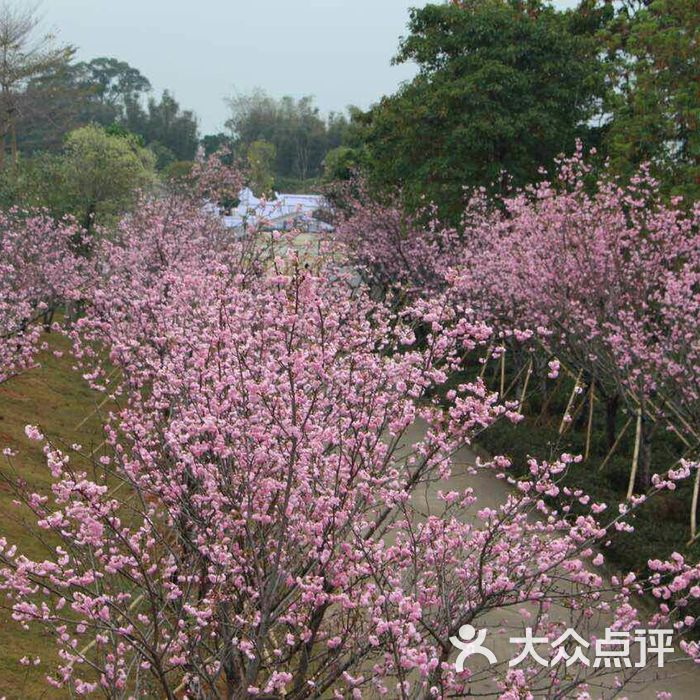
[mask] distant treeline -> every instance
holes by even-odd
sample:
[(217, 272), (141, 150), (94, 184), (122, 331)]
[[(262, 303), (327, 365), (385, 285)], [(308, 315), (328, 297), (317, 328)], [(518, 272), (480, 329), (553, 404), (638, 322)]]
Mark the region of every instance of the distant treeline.
[(407, 36), (401, 41), (395, 63), (414, 62), (419, 68), (417, 76), (364, 114), (356, 114), (355, 142), (329, 159), (340, 178), (352, 167), (362, 167), (377, 190), (401, 190), (405, 202), (415, 208), (434, 200), (443, 214), (456, 220), (461, 216), (466, 188), (481, 186), (500, 193), (512, 185), (521, 186), (540, 179), (542, 166), (551, 171), (557, 154), (573, 152), (577, 138), (587, 149), (596, 147), (600, 161), (609, 159), (615, 172), (626, 178), (647, 161), (667, 196), (682, 195), (691, 202), (700, 194), (700, 21), (697, 0), (582, 0), (575, 9), (562, 11), (541, 0), (454, 0), (411, 10)]
[[(51, 37), (37, 37), (37, 17), (31, 10), (3, 9), (0, 23), (0, 203), (38, 202), (50, 188), (39, 180), (46, 171), (61, 183), (67, 176), (56, 176), (57, 158), (77, 157), (75, 144), (102, 143), (96, 134), (70, 139), (76, 128), (100, 128), (105, 136), (125, 139), (142, 166), (166, 179), (186, 173), (200, 146), (207, 154), (225, 146), (248, 173), (250, 184), (257, 193), (309, 190), (360, 173), (374, 193), (400, 191), (405, 204), (414, 209), (432, 200), (447, 219), (458, 220), (468, 188), (483, 187), (498, 193), (539, 180), (560, 153), (572, 153), (578, 139), (623, 178), (648, 161), (666, 196), (681, 195), (693, 202), (700, 192), (700, 31), (696, 0), (582, 0), (576, 9), (560, 10), (541, 0), (453, 0), (410, 10), (407, 35), (401, 40), (395, 63), (413, 62), (419, 67), (416, 77), (366, 111), (350, 106), (347, 112), (322, 115), (311, 96), (275, 98), (260, 89), (228, 99), (230, 115), (220, 133), (201, 136), (194, 111), (182, 108), (169, 90), (154, 97), (149, 79), (125, 61), (104, 57), (77, 63), (73, 46), (56, 46)], [(73, 184), (70, 193), (52, 192), (51, 208), (58, 213), (75, 211)]]
[(17, 96), (17, 144), (20, 152), (27, 155), (60, 149), (67, 133), (78, 127), (93, 124), (108, 128), (116, 126), (137, 136), (142, 143), (153, 151), (160, 169), (177, 160), (193, 160), (199, 141), (197, 118), (192, 110), (183, 110), (170, 92), (164, 91), (159, 98), (150, 95), (152, 88), (150, 82), (139, 70), (120, 60), (102, 57), (85, 62), (73, 62), (71, 51), (63, 61), (51, 66), (47, 71), (31, 78)]

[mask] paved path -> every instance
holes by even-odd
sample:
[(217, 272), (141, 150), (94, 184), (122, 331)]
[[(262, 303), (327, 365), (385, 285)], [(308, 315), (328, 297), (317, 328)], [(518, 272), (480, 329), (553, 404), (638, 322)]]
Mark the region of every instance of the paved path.
[[(655, 700), (657, 690), (672, 691), (674, 700), (700, 700), (700, 667), (681, 661), (661, 669), (650, 666), (639, 675), (633, 685), (628, 686), (618, 697), (626, 697), (632, 700)], [(440, 483), (441, 490), (463, 490), (468, 487), (473, 488), (478, 499), (478, 508), (488, 507), (495, 508), (504, 503), (510, 491), (510, 487), (486, 470), (473, 474), (468, 473), (467, 466), (475, 463), (476, 456), (473, 450), (463, 449), (455, 455), (453, 473), (449, 481)], [(488, 634), (487, 643), (500, 660), (512, 658), (514, 648), (508, 641), (509, 634)], [(437, 486), (431, 485), (415, 494), (414, 503), (423, 509), (428, 508), (434, 512), (440, 512), (441, 504), (436, 497)], [(407, 446), (421, 439), (424, 427), (419, 423), (410, 428), (406, 436)], [(510, 618), (515, 625), (521, 624), (518, 613), (504, 614), (500, 612), (493, 622), (494, 628)], [(474, 688), (475, 693), (493, 692), (493, 685), (487, 682)], [(680, 661), (683, 657), (679, 651), (669, 659), (675, 658)], [(602, 632), (606, 623), (603, 619), (597, 627)], [(596, 698), (602, 696), (591, 689), (592, 696)], [(611, 697), (609, 692), (602, 697)], [(583, 633), (584, 640), (589, 635)], [(487, 617), (485, 626), (489, 626)]]
[[(626, 687), (617, 697), (626, 697), (630, 700), (655, 700), (659, 690), (672, 692), (674, 700), (700, 700), (700, 667), (682, 661), (661, 669), (651, 666), (638, 676), (634, 684)], [(443, 490), (461, 490), (472, 487), (478, 499), (478, 508), (488, 507), (495, 508), (504, 503), (510, 491), (510, 487), (486, 470), (471, 475), (466, 467), (475, 463), (476, 453), (469, 449), (463, 449), (455, 455), (452, 475), (447, 483), (441, 482), (439, 488)], [(414, 494), (414, 502), (419, 508), (439, 513), (443, 508), (436, 496), (438, 488), (435, 484)], [(499, 659), (512, 659), (513, 648), (508, 641), (509, 634), (491, 635), (486, 640)], [(301, 250), (307, 249), (313, 257), (315, 251), (313, 246), (318, 245), (318, 237), (312, 234), (302, 234), (295, 239), (294, 245)], [(408, 447), (422, 438), (424, 427), (421, 423), (417, 423), (406, 432), (406, 443)], [(473, 689), (476, 697), (497, 697), (493, 684), (488, 682)], [(508, 616), (500, 612), (493, 622), (494, 628), (501, 625)], [(522, 621), (518, 614), (509, 613), (512, 623), (519, 627)], [(606, 624), (603, 619), (595, 630), (599, 635)], [(591, 693), (594, 698), (601, 697), (601, 693), (592, 688)], [(683, 656), (678, 652), (675, 656), (680, 660)], [(611, 697), (609, 692), (602, 697)], [(488, 617), (483, 621), (488, 625)]]

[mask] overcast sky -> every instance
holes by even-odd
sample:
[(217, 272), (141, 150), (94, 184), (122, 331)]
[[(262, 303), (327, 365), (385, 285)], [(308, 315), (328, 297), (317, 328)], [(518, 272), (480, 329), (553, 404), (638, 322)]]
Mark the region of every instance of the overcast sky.
[[(227, 113), (223, 97), (260, 86), (276, 97), (314, 95), (321, 111), (342, 111), (349, 103), (365, 108), (382, 95), (393, 92), (400, 82), (413, 76), (412, 66), (390, 66), (390, 61), (405, 30), (410, 7), (426, 5), (423, 0), (44, 0), (40, 7), (44, 27), (57, 33), (62, 42), (78, 46), (81, 61), (104, 55), (121, 59), (139, 69), (151, 82), (157, 92), (169, 88), (184, 108), (192, 108), (199, 116), (202, 134), (222, 130)], [(574, 0), (560, 0), (556, 5), (572, 5)]]

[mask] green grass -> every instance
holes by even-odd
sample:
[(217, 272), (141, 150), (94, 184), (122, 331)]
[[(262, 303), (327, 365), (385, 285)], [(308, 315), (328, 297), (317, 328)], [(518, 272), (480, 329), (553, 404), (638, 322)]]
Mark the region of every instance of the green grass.
[[(89, 388), (78, 372), (74, 370), (67, 339), (54, 333), (45, 335), (51, 349), (39, 356), (40, 367), (31, 370), (0, 385), (0, 451), (9, 446), (19, 454), (11, 460), (16, 476), (23, 479), (36, 490), (45, 493), (51, 482), (40, 444), (26, 439), (24, 431), (25, 424), (35, 424), (59, 447), (79, 442), (88, 454), (97, 448), (102, 440), (100, 411), (94, 412), (103, 397)], [(55, 689), (48, 688), (43, 679), (50, 670), (54, 646), (51, 639), (35, 627), (25, 632), (11, 619), (8, 611), (3, 608), (0, 612), (0, 695), (10, 699), (26, 700), (62, 697)], [(0, 535), (31, 557), (45, 557), (45, 547), (34, 537), (31, 518), (27, 517), (27, 511), (14, 505), (10, 487), (4, 481), (0, 486)], [(25, 655), (31, 658), (39, 655), (43, 662), (37, 667), (24, 667), (17, 662)], [(13, 473), (5, 457), (0, 456), (3, 473)], [(64, 352), (61, 358), (54, 357), (53, 351)], [(78, 428), (87, 415), (87, 420)]]

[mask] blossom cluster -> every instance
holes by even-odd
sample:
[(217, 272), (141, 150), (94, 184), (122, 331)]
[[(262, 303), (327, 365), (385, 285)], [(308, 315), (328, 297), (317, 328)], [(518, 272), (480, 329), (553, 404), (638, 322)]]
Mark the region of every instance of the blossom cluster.
[(37, 351), (41, 346), (41, 325), (37, 322), (42, 319), (46, 325), (50, 325), (52, 313), (61, 305), (81, 298), (83, 288), (89, 279), (84, 260), (76, 253), (81, 237), (79, 228), (71, 221), (56, 222), (49, 216), (41, 212), (27, 212), (14, 209), (0, 214), (0, 383), (32, 365)]
[[(690, 206), (679, 198), (664, 201), (658, 184), (643, 167), (629, 182), (621, 182), (604, 170), (594, 175), (580, 147), (572, 157), (561, 159), (553, 176), (524, 189), (512, 191), (494, 201), (482, 190), (474, 192), (467, 201), (458, 232), (425, 214), (418, 223), (392, 206), (359, 203), (339, 228), (338, 238), (371, 282), (399, 286), (429, 297), (446, 290), (471, 310), (471, 316), (489, 324), (497, 334), (490, 357), (505, 355), (523, 371), (529, 362), (542, 377), (556, 378), (562, 365), (579, 381), (580, 389), (590, 389), (603, 399), (608, 415), (609, 447), (615, 443), (615, 419), (619, 405), (641, 416), (643, 442), (650, 444), (655, 424), (671, 425), (689, 447), (697, 443), (700, 430), (700, 332), (697, 320), (700, 309), (700, 203)], [(643, 489), (650, 485), (649, 455), (645, 453), (638, 486)]]
[[(472, 488), (454, 488), (450, 479), (458, 452), (498, 419), (518, 421), (517, 407), (488, 390), (482, 378), (452, 382), (468, 354), (491, 348), (499, 333), (455, 294), (423, 295), (402, 308), (378, 299), (357, 282), (341, 250), (309, 260), (281, 236), (263, 233), (236, 240), (194, 199), (178, 194), (147, 202), (95, 249), (97, 273), (82, 315), (71, 328), (75, 358), (88, 382), (112, 399), (103, 448), (92, 454), (62, 447), (38, 426), (27, 427), (27, 437), (42, 442), (52, 487), (43, 493), (16, 482), (17, 508), (30, 510), (46, 544), (44, 556), (21, 551), (0, 539), (0, 586), (18, 623), (51, 632), (58, 655), (46, 682), (79, 695), (101, 694), (110, 698), (359, 697), (436, 698), (462, 696), (478, 685), (501, 697), (588, 697), (589, 688), (625, 684), (628, 669), (524, 663), (517, 668), (455, 670), (450, 640), (463, 626), (489, 621), (555, 641), (571, 626), (583, 635), (603, 617), (617, 631), (672, 628), (679, 637), (696, 623), (685, 611), (700, 592), (700, 568), (678, 557), (652, 563), (652, 578), (603, 577), (601, 552), (611, 532), (626, 530), (635, 502), (616, 510), (562, 484), (563, 475), (578, 458), (568, 454), (546, 461), (532, 459), (524, 479), (510, 476), (508, 460), (499, 456), (469, 468), (506, 480), (511, 488), (503, 504), (487, 505)], [(648, 495), (671, 488), (691, 471), (685, 466), (657, 478)], [(661, 602), (657, 615), (645, 621), (634, 600), (647, 591)], [(683, 648), (692, 659), (700, 652), (690, 641)]]

